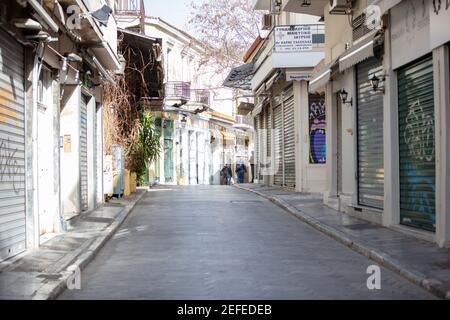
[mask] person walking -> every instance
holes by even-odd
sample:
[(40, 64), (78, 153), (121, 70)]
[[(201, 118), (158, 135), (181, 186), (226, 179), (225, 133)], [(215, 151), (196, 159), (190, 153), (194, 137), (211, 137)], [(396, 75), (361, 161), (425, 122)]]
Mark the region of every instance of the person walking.
[(254, 183), (255, 170), (254, 169), (254, 151), (252, 151), (251, 154), (249, 161), (250, 162), (251, 172), (251, 183)]
[(244, 180), (245, 174), (247, 171), (246, 167), (244, 163), (241, 163), (240, 165), (239, 163), (236, 169), (237, 176), (238, 178), (238, 182), (240, 183), (244, 183)]

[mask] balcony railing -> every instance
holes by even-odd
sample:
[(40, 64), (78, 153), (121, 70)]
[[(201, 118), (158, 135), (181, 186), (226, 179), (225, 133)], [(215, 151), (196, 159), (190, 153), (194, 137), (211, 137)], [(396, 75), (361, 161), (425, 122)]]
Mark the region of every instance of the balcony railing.
[(210, 103), (210, 93), (208, 90), (200, 89), (192, 89), (191, 92), (191, 101), (194, 102), (206, 105), (209, 105)]
[(166, 97), (171, 98), (177, 98), (188, 101), (191, 100), (191, 94), (190, 83), (186, 82), (176, 81), (169, 81), (171, 82), (167, 82), (165, 87)]
[(136, 15), (140, 14), (141, 10), (141, 0), (116, 0), (116, 14), (129, 15)]
[(235, 122), (234, 127), (248, 129), (253, 127), (253, 118), (248, 115), (236, 115), (235, 118)]

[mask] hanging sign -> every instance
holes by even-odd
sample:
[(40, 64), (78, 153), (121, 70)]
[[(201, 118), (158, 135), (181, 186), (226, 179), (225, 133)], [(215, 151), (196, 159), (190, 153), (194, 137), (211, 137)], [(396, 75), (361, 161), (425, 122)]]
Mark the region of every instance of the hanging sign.
[(292, 26), (279, 26), (275, 27), (274, 33), (275, 43), (274, 50), (277, 52), (295, 52), (312, 51), (312, 36), (311, 27), (308, 25), (294, 25)]

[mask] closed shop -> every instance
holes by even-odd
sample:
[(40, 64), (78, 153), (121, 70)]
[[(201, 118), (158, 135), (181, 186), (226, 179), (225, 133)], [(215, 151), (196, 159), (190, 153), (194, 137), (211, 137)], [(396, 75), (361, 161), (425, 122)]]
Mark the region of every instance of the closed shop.
[(274, 98), (274, 104), (275, 106), (273, 110), (274, 118), (273, 134), (274, 140), (274, 185), (283, 185), (283, 143), (282, 136), (283, 138), (282, 117), (282, 105), (279, 97)]
[(433, 57), (429, 55), (398, 70), (398, 96), (399, 118), (399, 148), (400, 170), (400, 223), (407, 225), (431, 231), (435, 231), (435, 183), (436, 179), (435, 150), (435, 128), (433, 74)]
[(88, 210), (88, 173), (87, 138), (87, 109), (88, 97), (83, 94), (81, 95), (80, 110), (80, 179), (81, 201), (81, 211), (85, 211)]
[(261, 129), (261, 123), (260, 119), (261, 115), (259, 114), (255, 116), (254, 120), (254, 124), (256, 133), (254, 141), (254, 179), (258, 180), (260, 179), (259, 174), (259, 170), (260, 166), (259, 161), (260, 157), (259, 152), (260, 154), (260, 145), (261, 141), (260, 137)]
[(383, 69), (381, 61), (374, 58), (371, 58), (357, 65), (357, 143), (358, 151), (357, 155), (358, 159), (358, 204), (383, 209), (384, 189), (383, 124), (383, 94), (380, 90), (374, 92), (369, 79), (375, 75), (379, 78), (382, 78)]
[(23, 47), (5, 32), (0, 29), (0, 167), (0, 255), (0, 260), (4, 260), (25, 250), (26, 244), (25, 201), (25, 158), (24, 89)]
[(164, 119), (164, 172), (165, 182), (173, 182), (173, 128), (174, 128), (173, 124), (173, 120)]
[(294, 113), (294, 101), (293, 86), (286, 90), (283, 94), (284, 112), (283, 131), (284, 163), (283, 167), (284, 173), (284, 185), (290, 187), (295, 187), (295, 136)]

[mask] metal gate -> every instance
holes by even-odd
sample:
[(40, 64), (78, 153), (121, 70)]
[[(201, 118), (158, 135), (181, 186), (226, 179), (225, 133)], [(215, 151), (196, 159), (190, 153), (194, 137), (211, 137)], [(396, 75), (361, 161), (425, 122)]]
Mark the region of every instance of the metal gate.
[(88, 97), (83, 94), (81, 95), (80, 112), (80, 179), (81, 201), (81, 211), (88, 211), (88, 168), (87, 145), (87, 109)]
[(295, 140), (294, 115), (294, 102), (293, 87), (291, 87), (283, 93), (284, 105), (283, 137), (284, 143), (283, 142), (284, 152), (284, 163), (283, 167), (284, 171), (284, 185), (290, 187), (295, 187)]
[(274, 157), (273, 155), (274, 163), (274, 185), (283, 185), (283, 172), (282, 168), (283, 162), (282, 164), (283, 159), (282, 152), (283, 152), (282, 147), (282, 106), (279, 100), (277, 104), (273, 110), (274, 114), (273, 139), (274, 137)]
[(357, 143), (358, 151), (357, 155), (358, 159), (358, 203), (362, 205), (383, 209), (384, 191), (383, 122), (383, 95), (381, 91), (373, 91), (369, 78), (375, 75), (379, 78), (382, 78), (383, 69), (381, 61), (374, 58), (372, 58), (357, 65)]
[(399, 127), (400, 188), (400, 223), (431, 231), (435, 231), (435, 177), (436, 173), (435, 162), (435, 124), (433, 78), (433, 60), (431, 55), (400, 69), (398, 73)]
[(26, 246), (25, 200), (25, 145), (24, 102), (24, 80), (23, 47), (4, 31), (0, 30), (0, 167), (0, 260), (8, 258), (25, 250)]

